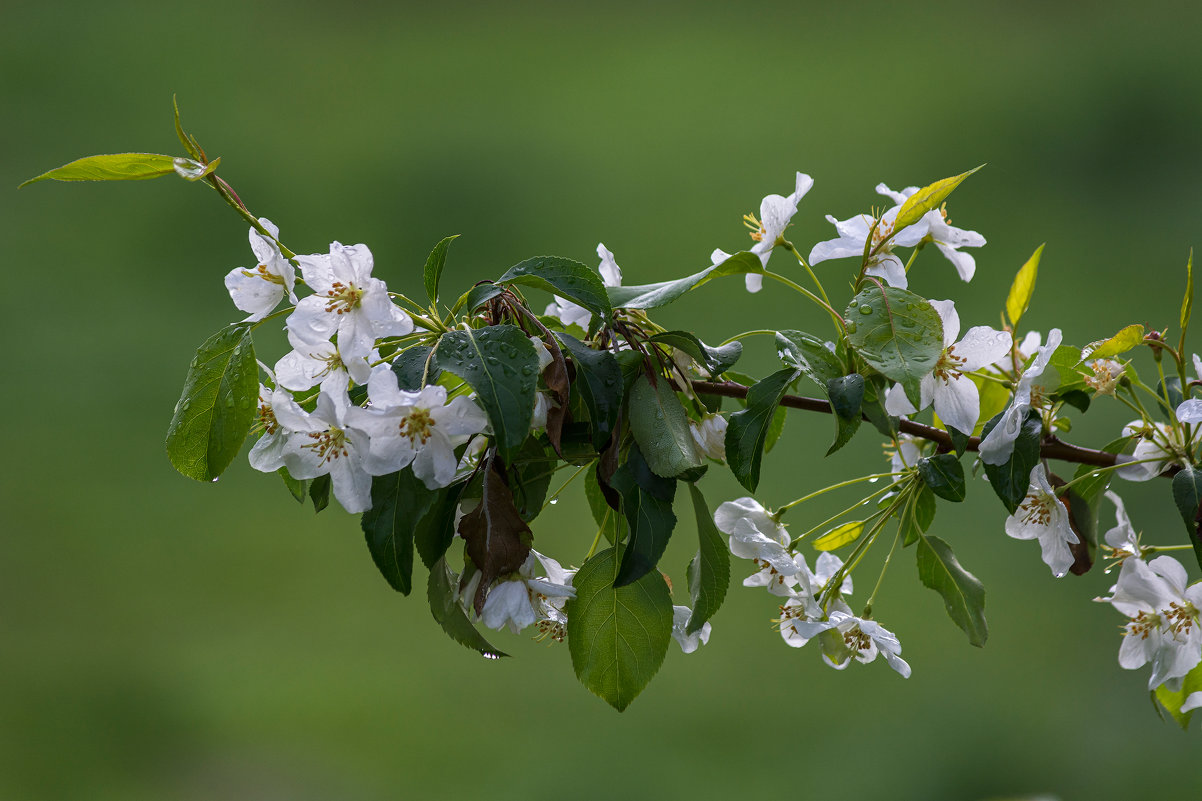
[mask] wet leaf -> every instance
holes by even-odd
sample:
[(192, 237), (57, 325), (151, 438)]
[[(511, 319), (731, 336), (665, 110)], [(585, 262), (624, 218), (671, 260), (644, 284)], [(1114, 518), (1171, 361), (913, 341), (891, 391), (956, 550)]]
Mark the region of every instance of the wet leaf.
[(924, 585), (938, 592), (943, 598), (949, 617), (964, 631), (972, 645), (982, 648), (988, 636), (987, 624), (984, 613), (985, 598), (984, 588), (978, 579), (962, 567), (949, 546), (937, 537), (920, 536), (917, 549), (917, 560), (919, 576)]
[(689, 426), (688, 418), (672, 385), (666, 378), (659, 377), (654, 387), (646, 376), (641, 376), (635, 381), (627, 399), (628, 412), (631, 432), (652, 471), (659, 476), (670, 478), (704, 465), (704, 459), (698, 450)]
[(690, 635), (701, 629), (722, 605), (728, 589), (730, 574), (730, 557), (726, 538), (715, 526), (712, 515), (701, 492), (695, 484), (690, 483), (689, 487), (699, 538), (699, 550), (688, 566), (687, 575), (693, 611), (685, 631)]
[(598, 274), (580, 262), (556, 256), (541, 256), (525, 260), (512, 267), (497, 280), (497, 284), (516, 284), (536, 287), (568, 299), (607, 320), (611, 315), (612, 311), (607, 290)]
[(787, 368), (772, 374), (749, 388), (746, 400), (746, 408), (729, 416), (725, 442), (727, 461), (732, 472), (742, 485), (753, 492), (758, 484), (765, 443), (778, 405), (789, 386), (802, 372), (798, 369)]
[(155, 178), (175, 172), (174, 158), (168, 155), (140, 153), (124, 153), (100, 155), (82, 158), (46, 172), (22, 183), (18, 188), (44, 180), (79, 181), (141, 180)]
[(932, 305), (921, 297), (906, 290), (874, 284), (857, 294), (845, 311), (849, 344), (863, 360), (883, 375), (901, 384), (912, 404), (916, 407), (921, 403), (919, 387), (921, 378), (933, 371), (943, 351), (943, 327), (941, 318)]
[(626, 586), (655, 569), (665, 549), (677, 522), (672, 507), (676, 489), (677, 480), (658, 476), (651, 469), (637, 445), (632, 445), (628, 451), (627, 460), (614, 474), (611, 483), (621, 496), (621, 510), (626, 520), (629, 534), (619, 570), (615, 580), (615, 586)]

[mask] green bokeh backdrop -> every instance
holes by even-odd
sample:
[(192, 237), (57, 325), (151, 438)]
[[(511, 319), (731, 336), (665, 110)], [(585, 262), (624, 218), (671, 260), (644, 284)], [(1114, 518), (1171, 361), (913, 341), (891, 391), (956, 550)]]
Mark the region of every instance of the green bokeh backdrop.
[[(0, 33), (0, 220), (6, 263), (5, 465), (0, 470), (0, 799), (769, 797), (979, 799), (1045, 794), (1064, 799), (1191, 798), (1199, 791), (1198, 735), (1158, 721), (1144, 694), (1146, 675), (1117, 668), (1118, 615), (1089, 600), (1110, 586), (1104, 574), (1053, 581), (1033, 546), (1002, 535), (1003, 510), (982, 482), (963, 506), (941, 508), (934, 530), (986, 584), (992, 636), (984, 651), (969, 647), (902, 553), (877, 600), (880, 619), (899, 634), (915, 675), (904, 681), (880, 664), (835, 673), (814, 652), (789, 650), (771, 628), (772, 598), (734, 585), (707, 647), (686, 658), (675, 647), (645, 694), (620, 716), (575, 682), (566, 648), (497, 636), (517, 658), (489, 663), (446, 639), (420, 598), (395, 595), (374, 571), (356, 520), (333, 508), (317, 518), (240, 459), (217, 486), (194, 484), (171, 471), (161, 442), (193, 348), (235, 316), (220, 277), (249, 258), (243, 225), (207, 189), (171, 179), (137, 184), (15, 186), (36, 173), (91, 152), (177, 152), (169, 114), (177, 92), (187, 123), (252, 209), (275, 220), (292, 249), (318, 253), (332, 240), (368, 243), (392, 288), (418, 293), (425, 254), (443, 235), (458, 233), (444, 285), (465, 286), (532, 255), (555, 253), (591, 262), (598, 239), (614, 251), (630, 282), (661, 281), (707, 265), (710, 249), (747, 246), (740, 220), (768, 192), (790, 192), (795, 169), (815, 176), (790, 236), (802, 249), (833, 234), (822, 214), (845, 218), (881, 201), (872, 186), (920, 184), (989, 162), (954, 195), (952, 220), (989, 238), (970, 288), (935, 254), (922, 254), (913, 283), (920, 293), (956, 299), (964, 325), (995, 322), (1013, 272), (1041, 241), (1049, 244), (1028, 323), (1084, 344), (1133, 321), (1164, 328), (1175, 320), (1188, 247), (1199, 242), (1202, 93), (1196, 38), (1202, 12), (1169, 3), (1045, 4), (463, 4), (211, 3), (199, 6), (117, 0), (100, 4), (9, 4)], [(871, 435), (822, 462), (831, 423), (797, 414), (767, 461), (760, 499), (776, 505), (881, 458)], [(710, 285), (661, 315), (712, 340), (762, 324), (822, 331), (822, 316), (779, 290), (748, 296), (735, 279)], [(569, 563), (581, 559), (594, 533), (581, 497), (570, 492), (536, 524), (539, 546)], [(1162, 484), (1126, 488), (1135, 522), (1156, 542), (1180, 537)], [(688, 506), (664, 564), (682, 586), (692, 530)], [(1110, 410), (1073, 431), (1075, 440), (1105, 442), (1127, 416)], [(773, 362), (767, 340), (750, 340), (744, 369), (763, 371)], [(712, 504), (743, 493), (727, 475), (703, 482)], [(800, 508), (796, 526), (835, 507)], [(843, 264), (821, 265), (834, 289)]]

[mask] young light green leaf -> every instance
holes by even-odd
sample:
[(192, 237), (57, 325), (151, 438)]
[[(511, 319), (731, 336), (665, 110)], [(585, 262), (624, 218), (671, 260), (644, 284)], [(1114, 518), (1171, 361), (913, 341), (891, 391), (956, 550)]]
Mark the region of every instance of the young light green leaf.
[(716, 278), (734, 274), (757, 273), (761, 274), (765, 271), (758, 256), (748, 251), (743, 251), (733, 255), (722, 263), (677, 280), (645, 285), (609, 287), (607, 293), (613, 308), (644, 309), (657, 308), (668, 304), (690, 291)]
[(529, 434), (539, 373), (537, 356), (530, 341), (518, 327), (506, 324), (477, 329), (452, 331), (444, 334), (437, 344), (435, 358), (440, 368), (459, 377), (472, 387), (491, 422), (499, 453), (503, 461), (510, 462)]
[(1180, 314), (1181, 342), (1184, 346), (1184, 340), (1189, 324), (1192, 311), (1193, 295), (1192, 264), (1192, 259), (1193, 253), (1191, 248), (1186, 268), (1187, 272), (1187, 283)]
[(818, 537), (813, 543), (813, 547), (819, 551), (832, 551), (851, 543), (860, 538), (865, 526), (865, 521), (851, 521), (835, 527)]
[(576, 675), (586, 687), (619, 711), (624, 710), (643, 689), (658, 670), (664, 659), (671, 637), (673, 610), (669, 590), (660, 573), (652, 571), (628, 586), (612, 586), (619, 559), (612, 547), (590, 558), (573, 577), (576, 598), (568, 600), (566, 608), (569, 650)]
[(985, 644), (988, 634), (987, 624), (984, 612), (985, 599), (983, 586), (977, 578), (962, 567), (949, 546), (937, 537), (920, 536), (918, 544), (917, 559), (919, 577), (923, 584), (941, 594), (947, 611), (953, 622), (965, 632), (971, 644), (981, 648)]
[(371, 491), (372, 507), (361, 516), (361, 527), (374, 562), (387, 582), (398, 592), (408, 596), (412, 588), (412, 576), (415, 527), (422, 517), (427, 513), (435, 499), (435, 492), (430, 491), (420, 479), (416, 478), (409, 468), (391, 474), (373, 477)]
[(950, 453), (946, 453), (920, 459), (917, 466), (919, 474), (934, 494), (949, 501), (956, 502), (963, 501), (966, 496), (966, 486), (963, 468), (956, 456)]
[(922, 377), (933, 371), (943, 351), (943, 327), (941, 318), (932, 305), (922, 297), (903, 289), (874, 284), (855, 295), (845, 312), (849, 344), (861, 358), (880, 373), (902, 385), (908, 398), (915, 407), (921, 405), (919, 386)]
[(455, 577), (442, 558), (430, 570), (427, 591), (427, 598), (434, 618), (452, 640), (491, 659), (509, 656), (491, 645), (472, 624), (456, 599), (453, 583)]
[(704, 458), (699, 452), (690, 430), (687, 416), (669, 381), (661, 376), (654, 387), (644, 374), (636, 380), (627, 398), (627, 402), (631, 433), (641, 449), (651, 470), (657, 475), (669, 478), (674, 477), (704, 464)]
[(1138, 346), (1143, 342), (1145, 329), (1143, 325), (1133, 324), (1125, 327), (1109, 339), (1096, 341), (1085, 347), (1081, 352), (1081, 360), (1092, 359), (1111, 358), (1126, 352)]
[(801, 370), (786, 368), (770, 375), (752, 385), (748, 390), (745, 409), (730, 416), (725, 437), (725, 446), (728, 464), (732, 472), (742, 485), (753, 493), (758, 484), (765, 442), (778, 405), (790, 384), (800, 376)]
[(515, 284), (531, 286), (559, 295), (606, 319), (613, 313), (607, 291), (598, 274), (580, 262), (556, 256), (543, 256), (526, 260), (512, 267), (497, 280), (497, 284)]
[(159, 154), (133, 153), (94, 155), (79, 159), (25, 181), (18, 188), (44, 180), (73, 181), (101, 181), (150, 179), (173, 173), (175, 169), (173, 157)]
[(1202, 691), (1202, 663), (1198, 663), (1183, 679), (1180, 688), (1175, 691), (1169, 689), (1167, 682), (1158, 686), (1154, 692), (1155, 698), (1184, 730), (1188, 730), (1191, 717), (1195, 710), (1191, 709), (1182, 712), (1182, 707), (1191, 694)]
[(1012, 328), (1017, 326), (1019, 321), (1029, 306), (1035, 287), (1040, 260), (1045, 244), (1040, 245), (1032, 255), (1020, 269), (1016, 275), (1008, 294), (1005, 305), (1006, 315)]
[(292, 477), (286, 467), (280, 467), (277, 472), (281, 477), (286, 487), (295, 500), (303, 505), (307, 496), (309, 484), (309, 480), (299, 480)]
[(729, 555), (726, 538), (716, 527), (703, 495), (694, 483), (690, 483), (689, 487), (699, 538), (699, 550), (689, 565), (687, 575), (693, 610), (685, 631), (690, 634), (699, 630), (720, 608), (727, 592), (730, 574)]
[(191, 363), (181, 396), (175, 407), (166, 438), (167, 452), (173, 466), (184, 475), (199, 481), (212, 481), (226, 469), (238, 452), (255, 418), (258, 393), (258, 371), (249, 324), (241, 323), (229, 326), (212, 336), (201, 345)]
[(940, 180), (919, 190), (907, 199), (895, 218), (892, 232), (896, 233), (917, 222), (928, 212), (939, 207), (960, 183), (985, 165), (982, 165), (959, 175)]
[(423, 277), (425, 290), (431, 303), (436, 303), (438, 299), (438, 291), (441, 275), (444, 269), (448, 250), (450, 245), (460, 235), (451, 235), (438, 242), (428, 256), (424, 269)]
[(669, 331), (651, 337), (652, 341), (668, 345), (685, 353), (712, 376), (725, 372), (737, 362), (742, 353), (742, 342), (736, 341), (717, 347), (710, 347), (693, 334), (686, 331)]
[(655, 569), (668, 543), (677, 521), (672, 509), (677, 483), (675, 479), (661, 477), (653, 473), (637, 444), (631, 446), (626, 461), (614, 474), (610, 483), (620, 495), (622, 511), (628, 526), (629, 536), (618, 573), (614, 580), (617, 587), (628, 585)]
[(623, 396), (622, 370), (613, 353), (607, 350), (593, 350), (571, 335), (556, 332), (556, 337), (568, 353), (576, 368), (576, 386), (589, 414), (593, 445), (600, 450), (608, 442), (618, 422)]

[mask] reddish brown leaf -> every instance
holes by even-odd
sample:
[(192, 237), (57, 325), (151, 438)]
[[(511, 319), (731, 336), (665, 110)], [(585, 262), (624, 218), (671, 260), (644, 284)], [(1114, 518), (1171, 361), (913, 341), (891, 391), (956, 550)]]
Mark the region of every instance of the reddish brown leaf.
[(481, 573), (480, 582), (473, 600), (473, 606), (477, 614), (481, 614), (490, 584), (499, 577), (517, 571), (525, 561), (531, 549), (531, 530), (519, 515), (499, 460), (494, 458), (489, 468), (483, 474), (481, 503), (461, 519), (457, 532), (465, 539), (467, 555)]

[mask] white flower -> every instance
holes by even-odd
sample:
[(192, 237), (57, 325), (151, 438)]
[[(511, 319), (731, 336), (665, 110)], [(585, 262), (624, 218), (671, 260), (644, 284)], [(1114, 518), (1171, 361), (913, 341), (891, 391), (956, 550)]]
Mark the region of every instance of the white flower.
[[(958, 247), (980, 247), (986, 244), (985, 238), (979, 233), (956, 228), (950, 225), (944, 207), (942, 207), (926, 213), (923, 219), (928, 225), (930, 239), (947, 259), (952, 262), (962, 280), (966, 282), (970, 281), (975, 273), (975, 260), (972, 255), (959, 252)], [(894, 192), (881, 182), (876, 189), (877, 193), (890, 197), (896, 204), (902, 204), (912, 195), (918, 191), (918, 187), (908, 187), (900, 192)]]
[(704, 456), (719, 461), (725, 461), (725, 448), (724, 439), (728, 424), (727, 420), (719, 414), (706, 414), (700, 422), (692, 420), (689, 421), (690, 432), (699, 449)]
[(291, 395), (281, 389), (270, 390), (264, 385), (260, 383), (259, 392), (258, 423), (264, 432), (251, 448), (248, 457), (252, 468), (264, 472), (274, 472), (285, 465), (284, 456), (295, 432), (289, 430), (279, 423), (273, 409), (274, 403), (285, 404), (292, 402)]
[(707, 621), (697, 631), (690, 634), (686, 632), (687, 625), (692, 615), (692, 610), (686, 606), (673, 605), (673, 621), (672, 636), (678, 643), (685, 654), (693, 653), (702, 644), (707, 644), (711, 633), (711, 624)]
[(842, 610), (837, 609), (830, 612), (828, 623), (842, 635), (843, 642), (851, 656), (838, 661), (824, 652), (823, 657), (828, 664), (837, 669), (844, 669), (850, 662), (850, 658), (865, 664), (874, 661), (878, 654), (882, 655), (890, 666), (905, 679), (911, 675), (911, 667), (900, 657), (901, 649), (897, 636), (873, 620), (860, 618)]
[[(843, 565), (843, 561), (830, 552), (824, 552), (818, 558), (815, 571), (811, 572), (802, 555), (798, 554), (794, 559), (799, 571), (785, 582), (786, 592), (780, 592), (770, 586), (771, 593), (787, 597), (785, 604), (780, 607), (781, 615), (779, 626), (782, 637), (790, 647), (801, 647), (822, 631), (831, 628), (832, 624), (826, 619), (818, 600), (826, 588), (827, 584)], [(852, 581), (850, 576), (845, 576), (840, 588), (840, 599), (836, 599), (832, 608), (850, 611), (841, 598), (852, 593)]]
[[(544, 315), (558, 319), (566, 326), (575, 325), (586, 331), (590, 328), (591, 312), (573, 301), (554, 295), (554, 301), (545, 308)], [(622, 274), (612, 252), (607, 249), (603, 243), (599, 243), (596, 251), (600, 261), (599, 270), (603, 285), (607, 287), (621, 286)]]
[(1153, 666), (1148, 689), (1167, 683), (1170, 689), (1178, 689), (1182, 678), (1202, 660), (1202, 628), (1199, 624), (1199, 607), (1202, 603), (1202, 583), (1187, 587), (1187, 573), (1178, 561), (1168, 556), (1161, 556), (1148, 562), (1138, 559), (1125, 559), (1111, 597), (1096, 599), (1110, 603), (1129, 620), (1124, 627), (1124, 639), (1119, 652), (1119, 665), (1127, 669), (1137, 669), (1150, 662)]
[(272, 409), (277, 420), (284, 428), (296, 432), (283, 455), (284, 464), (295, 479), (308, 479), (330, 474), (334, 495), (347, 512), (359, 513), (371, 508), (371, 477), (365, 469), (364, 460), (369, 448), (369, 436), (348, 421), (348, 414), (352, 407), (344, 387), (336, 392), (320, 392), (314, 413), (306, 413), (285, 393), (273, 393)]
[[(750, 250), (760, 258), (762, 265), (766, 268), (772, 251), (775, 246), (784, 242), (783, 234), (796, 212), (798, 204), (813, 185), (813, 178), (797, 171), (794, 192), (787, 196), (771, 194), (762, 198), (758, 220), (753, 214), (744, 215), (744, 220), (755, 243)], [(759, 274), (745, 274), (745, 284), (747, 291), (755, 293), (761, 290), (763, 277)], [(730, 257), (722, 251), (716, 250), (711, 258), (715, 266)]]
[[(928, 303), (939, 313), (943, 323), (944, 348), (932, 373), (922, 378), (920, 386), (922, 410), (933, 402), (937, 414), (942, 422), (964, 433), (972, 434), (980, 415), (980, 402), (978, 389), (973, 381), (965, 375), (989, 365), (1010, 351), (1012, 339), (1008, 332), (995, 330), (986, 326), (977, 326), (970, 329), (961, 341), (955, 342), (960, 329), (960, 321), (952, 300), (937, 301), (933, 300)], [(885, 408), (890, 415), (907, 415), (919, 411), (909, 401), (900, 385), (894, 385), (886, 395)]]
[(1178, 433), (1172, 426), (1162, 423), (1147, 423), (1141, 420), (1137, 420), (1125, 425), (1122, 435), (1140, 437), (1131, 456), (1120, 455), (1119, 460), (1124, 461), (1144, 462), (1120, 467), (1115, 471), (1118, 476), (1126, 480), (1140, 482), (1149, 480), (1158, 476), (1171, 464), (1185, 462), (1181, 455), (1186, 450)]
[(344, 363), (337, 347), (328, 341), (312, 344), (297, 340), (293, 342), (295, 349), (280, 359), (275, 366), (275, 372), (279, 382), (282, 386), (293, 391), (304, 391), (320, 383), (323, 390), (330, 392), (346, 389), (350, 380), (357, 384), (367, 384), (372, 371), (369, 359), (378, 359), (378, 353), (373, 350), (371, 354), (350, 359)]
[(894, 234), (893, 226), (901, 207), (900, 203), (881, 214), (879, 226), (875, 217), (866, 214), (855, 216), (841, 222), (829, 214), (826, 219), (837, 227), (838, 238), (815, 244), (809, 255), (809, 264), (814, 265), (830, 259), (847, 258), (863, 259), (867, 241), (870, 260), (866, 274), (880, 277), (891, 286), (905, 288), (908, 284), (903, 262), (891, 251), (895, 246), (913, 247), (929, 234), (929, 224), (926, 217)]
[[(1132, 556), (1141, 557), (1142, 551), (1137, 535), (1126, 512), (1122, 499), (1115, 493), (1107, 490), (1104, 496), (1116, 506), (1116, 525), (1105, 533), (1104, 540), (1109, 547), (1113, 550), (1115, 558), (1121, 561)], [(1105, 569), (1107, 573), (1114, 567), (1112, 565)]]
[(251, 314), (244, 322), (253, 322), (263, 319), (274, 309), (286, 293), (292, 303), (298, 303), (294, 292), (295, 268), (281, 253), (277, 244), (279, 228), (265, 218), (259, 218), (260, 224), (270, 233), (272, 238), (266, 237), (252, 227), (249, 232), (249, 240), (252, 251), (258, 263), (256, 267), (250, 269), (236, 268), (226, 275), (224, 282), (236, 307)]
[(399, 391), (397, 377), (386, 364), (373, 370), (368, 385), (371, 409), (351, 409), (352, 423), (372, 437), (366, 466), (373, 475), (387, 475), (412, 464), (414, 473), (430, 490), (446, 486), (455, 478), (458, 462), (453, 451), (475, 434), (482, 432), (487, 424), (487, 417), (475, 402), (462, 396), (447, 403), (445, 388), (437, 385), (426, 386), (419, 392)]
[(980, 459), (990, 465), (1001, 465), (1006, 463), (1013, 453), (1014, 443), (1020, 434), (1028, 412), (1032, 407), (1032, 389), (1035, 379), (1042, 375), (1062, 339), (1060, 329), (1052, 329), (1049, 333), (1047, 344), (1040, 348), (1033, 362), (1022, 375), (1015, 389), (1011, 402), (994, 428), (982, 440), (979, 447)]
[[(922, 447), (926, 440), (906, 434), (899, 434), (895, 441), (896, 446), (885, 449), (890, 458), (890, 472), (899, 473), (916, 468), (918, 461), (923, 455)], [(886, 404), (890, 403), (888, 392), (886, 398)]]
[(305, 281), (315, 294), (302, 299), (286, 323), (293, 346), (298, 342), (316, 345), (329, 340), (336, 332), (338, 336), (338, 350), (344, 364), (369, 354), (377, 337), (404, 335), (413, 331), (413, 322), (405, 312), (391, 302), (385, 282), (371, 276), (374, 260), (366, 245), (346, 246), (334, 241), (328, 254), (297, 256)]
[[(752, 498), (744, 497), (735, 501), (722, 503), (714, 513), (714, 523), (719, 530), (729, 535), (729, 547), (734, 556), (753, 560), (762, 571), (744, 582), (746, 586), (771, 586), (771, 581), (795, 575), (799, 569), (788, 549), (790, 539), (786, 529), (770, 516), (765, 508)], [(764, 574), (773, 578), (764, 582)]]
[[(567, 599), (576, 597), (571, 582), (575, 571), (565, 569), (555, 560), (532, 549), (520, 570), (507, 579), (497, 582), (489, 591), (482, 610), (481, 619), (485, 626), (498, 630), (507, 626), (515, 634), (533, 623), (549, 623), (555, 625), (540, 625), (543, 634), (561, 641), (566, 630), (566, 617), (562, 611)], [(541, 566), (546, 575), (536, 579), (536, 569)], [(460, 595), (470, 599), (474, 593)]]
[(1075, 560), (1068, 545), (1081, 542), (1079, 538), (1070, 525), (1068, 510), (1058, 497), (1049, 483), (1042, 464), (1037, 464), (1031, 471), (1027, 496), (1013, 515), (1009, 516), (1005, 522), (1005, 532), (1012, 538), (1023, 540), (1039, 539), (1043, 561), (1049, 566), (1056, 577), (1063, 577)]

